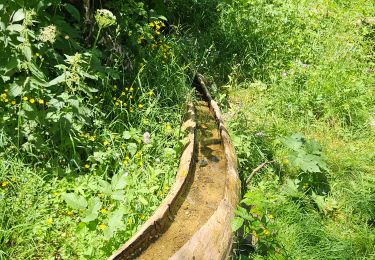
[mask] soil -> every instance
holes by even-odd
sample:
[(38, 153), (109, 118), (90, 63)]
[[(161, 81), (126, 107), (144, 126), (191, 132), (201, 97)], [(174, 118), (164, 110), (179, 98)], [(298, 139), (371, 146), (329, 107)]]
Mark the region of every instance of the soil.
[(201, 101), (196, 104), (197, 122), (197, 155), (194, 172), (191, 181), (190, 186), (186, 191), (179, 199), (179, 203), (180, 207), (171, 222), (167, 230), (138, 257), (138, 259), (167, 259), (172, 256), (204, 225), (217, 208), (224, 195), (224, 184), (226, 172), (226, 162), (220, 134), (217, 123), (206, 102)]

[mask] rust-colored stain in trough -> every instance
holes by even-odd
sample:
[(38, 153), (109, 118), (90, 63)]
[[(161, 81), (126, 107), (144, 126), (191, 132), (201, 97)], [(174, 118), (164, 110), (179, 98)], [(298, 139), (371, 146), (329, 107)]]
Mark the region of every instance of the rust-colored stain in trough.
[(200, 101), (196, 106), (197, 122), (198, 120), (197, 129), (197, 156), (195, 164), (194, 174), (190, 180), (190, 184), (188, 188), (179, 199), (180, 208), (174, 217), (173, 221), (164, 234), (148, 247), (137, 259), (167, 259), (175, 254), (208, 220), (218, 207), (220, 202), (224, 196), (224, 184), (226, 176), (226, 161), (220, 134), (217, 123), (206, 102)]

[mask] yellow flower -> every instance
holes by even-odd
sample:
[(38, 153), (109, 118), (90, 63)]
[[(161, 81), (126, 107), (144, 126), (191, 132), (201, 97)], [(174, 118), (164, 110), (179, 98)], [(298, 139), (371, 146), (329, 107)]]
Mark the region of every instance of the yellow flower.
[(5, 187), (10, 183), (6, 181), (5, 181), (1, 183), (3, 184), (0, 186)]
[(270, 214), (268, 215), (269, 219), (273, 219), (274, 218), (272, 214)]
[(142, 214), (140, 217), (143, 221), (145, 219), (145, 215)]
[(113, 97), (114, 102), (116, 100), (118, 99), (115, 97)]
[(3, 101), (7, 103), (9, 100), (10, 99), (6, 99)]
[(125, 92), (121, 92), (121, 96), (123, 96), (127, 94)]
[(141, 104), (138, 105), (139, 108), (143, 108), (143, 105)]
[(154, 94), (153, 90), (151, 90), (148, 92), (149, 96), (152, 96)]
[(38, 57), (41, 55), (39, 53), (35, 53), (35, 56)]
[(134, 90), (133, 87), (130, 87), (129, 91), (132, 92)]
[(171, 130), (172, 128), (170, 124), (166, 124), (165, 128), (167, 129), (165, 130)]
[(89, 169), (90, 167), (90, 165), (89, 164), (85, 164), (84, 167), (85, 169)]
[(126, 91), (128, 91), (128, 88), (125, 88)]
[(38, 102), (38, 103), (42, 105), (43, 103), (44, 105), (44, 100), (43, 99), (39, 99)]
[(109, 142), (105, 140), (104, 142), (103, 140), (103, 145), (107, 146), (109, 143)]
[(11, 103), (13, 105), (17, 104), (15, 103), (17, 102), (13, 100)]
[(283, 159), (282, 163), (284, 164), (288, 164), (289, 162), (289, 160), (287, 159)]
[(32, 104), (35, 103), (35, 99), (33, 98), (32, 98), (28, 101)]
[(116, 90), (117, 89), (117, 85), (114, 85), (113, 88), (114, 89)]
[(17, 178), (13, 177), (12, 176), (11, 181), (15, 182), (17, 180), (15, 179)]
[(118, 106), (121, 104), (119, 102), (115, 102), (115, 105)]
[(99, 225), (99, 229), (102, 230), (104, 230), (106, 227), (106, 225), (102, 223), (102, 224)]
[(104, 197), (106, 195), (102, 193), (99, 193), (98, 196), (100, 197)]
[(270, 233), (271, 232), (267, 229), (264, 229), (263, 232), (264, 235), (268, 236)]
[(132, 219), (130, 218), (128, 218), (128, 224), (132, 224)]
[(47, 222), (48, 225), (51, 225), (53, 221), (52, 218), (48, 218), (46, 222)]
[(129, 108), (131, 109), (128, 111), (133, 112), (133, 108)]
[(99, 211), (104, 214), (108, 211), (104, 208)]

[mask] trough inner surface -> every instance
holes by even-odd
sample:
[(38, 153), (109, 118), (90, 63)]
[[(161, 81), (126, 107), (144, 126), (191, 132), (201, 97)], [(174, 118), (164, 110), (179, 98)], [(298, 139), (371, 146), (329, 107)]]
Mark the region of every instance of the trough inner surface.
[(196, 165), (193, 173), (191, 185), (179, 199), (179, 205), (181, 205), (167, 230), (140, 255), (137, 259), (167, 259), (172, 256), (205, 224), (217, 208), (224, 195), (224, 187), (226, 171), (226, 163), (223, 145), (217, 123), (206, 102), (200, 101), (196, 104), (197, 126), (197, 152)]

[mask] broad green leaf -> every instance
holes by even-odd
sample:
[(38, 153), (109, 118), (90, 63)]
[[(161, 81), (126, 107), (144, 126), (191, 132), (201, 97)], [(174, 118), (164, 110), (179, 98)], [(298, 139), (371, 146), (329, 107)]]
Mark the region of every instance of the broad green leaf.
[(66, 193), (61, 195), (62, 198), (68, 205), (69, 206), (74, 209), (81, 210), (86, 209), (87, 205), (87, 201), (86, 200), (83, 196), (72, 193)]
[(74, 17), (79, 23), (81, 16), (80, 18), (80, 14), (79, 12), (73, 5), (66, 3), (65, 5), (64, 3), (64, 8), (68, 11), (71, 16)]
[(244, 222), (244, 219), (243, 219), (239, 217), (235, 217), (231, 222), (232, 233), (233, 232), (234, 232), (238, 230), (240, 228), (241, 228)]
[(104, 180), (99, 180), (99, 184), (98, 186), (100, 187), (98, 187), (101, 192), (107, 195), (111, 195), (112, 193), (111, 184)]
[(47, 86), (50, 87), (48, 86), (53, 86), (61, 83), (66, 81), (66, 79), (68, 75), (69, 74), (65, 73), (55, 78), (49, 82), (48, 82)]
[(124, 190), (115, 190), (111, 192), (111, 195), (112, 199), (120, 201), (124, 200)]
[(8, 26), (7, 25), (7, 30), (13, 32), (13, 31), (20, 32), (23, 30), (24, 26), (20, 24), (13, 24)]
[(113, 190), (119, 190), (124, 188), (126, 184), (126, 175), (124, 174), (115, 174), (112, 178), (111, 185)]
[(127, 149), (131, 155), (132, 156), (134, 156), (137, 151), (137, 144), (135, 143), (130, 143), (127, 145)]
[(32, 52), (30, 46), (26, 45), (24, 45), (23, 50), (23, 52), (25, 56), (28, 61), (31, 61), (32, 56)]
[(129, 131), (124, 131), (123, 133), (123, 137), (126, 141), (127, 140), (131, 138), (131, 135)]
[[(28, 68), (29, 68), (33, 76), (34, 76), (38, 79), (43, 82), (45, 82), (45, 78), (46, 78), (44, 73), (32, 62), (29, 62), (28, 64)], [(30, 56), (31, 54), (31, 48), (30, 50)]]
[(122, 210), (117, 210), (110, 214), (108, 222), (108, 226), (114, 229), (114, 230), (121, 229), (124, 225), (122, 218), (124, 214)]
[(21, 95), (22, 94), (22, 90), (23, 90), (22, 86), (19, 85), (15, 83), (11, 85), (9, 89), (9, 95), (13, 97), (16, 97)]
[(25, 14), (23, 10), (24, 9), (18, 9), (14, 14), (12, 18), (12, 22), (17, 22), (23, 20), (25, 18)]
[(144, 205), (148, 205), (148, 201), (141, 195), (140, 194), (138, 198), (140, 202)]
[(99, 213), (100, 207), (101, 209), (102, 204), (99, 198), (97, 197), (93, 197), (89, 199), (88, 203), (88, 207), (84, 214), (84, 218), (82, 218), (82, 221), (85, 222), (89, 222), (94, 220), (97, 219)]
[(108, 240), (113, 237), (114, 231), (111, 227), (106, 227), (103, 232), (104, 236), (105, 239)]

